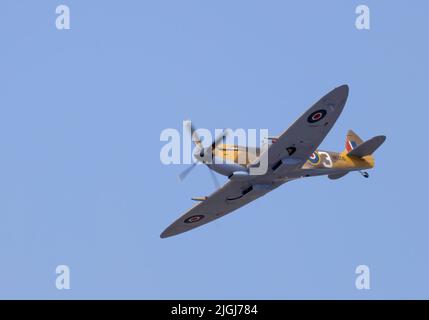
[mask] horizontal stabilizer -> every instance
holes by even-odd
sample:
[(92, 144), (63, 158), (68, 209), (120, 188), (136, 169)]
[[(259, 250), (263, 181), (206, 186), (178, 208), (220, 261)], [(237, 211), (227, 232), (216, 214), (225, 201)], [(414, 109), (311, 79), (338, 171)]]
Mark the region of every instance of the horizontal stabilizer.
[(350, 151), (347, 155), (350, 156), (362, 157), (370, 155), (374, 153), (376, 149), (377, 149), (383, 144), (386, 139), (386, 136), (380, 135), (382, 136), (377, 136), (371, 139), (366, 141), (359, 145), (355, 148)]
[(345, 173), (332, 174), (328, 175), (328, 178), (332, 180), (335, 180), (341, 178), (347, 174), (349, 173), (347, 172), (343, 172)]

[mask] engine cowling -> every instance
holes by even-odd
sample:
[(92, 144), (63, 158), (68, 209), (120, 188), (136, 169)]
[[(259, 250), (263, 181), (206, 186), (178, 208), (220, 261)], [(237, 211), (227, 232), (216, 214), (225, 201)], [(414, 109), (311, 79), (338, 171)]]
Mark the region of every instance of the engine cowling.
[(236, 163), (232, 162), (223, 162), (222, 164), (222, 160), (216, 159), (214, 160), (212, 164), (207, 164), (209, 167), (211, 169), (222, 175), (229, 177), (236, 173), (240, 172), (248, 175), (248, 169), (245, 167)]

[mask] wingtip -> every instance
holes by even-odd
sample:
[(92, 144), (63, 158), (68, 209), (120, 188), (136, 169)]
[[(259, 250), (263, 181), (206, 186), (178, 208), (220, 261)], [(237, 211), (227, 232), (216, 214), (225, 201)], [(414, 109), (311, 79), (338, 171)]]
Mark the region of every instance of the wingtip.
[(346, 84), (339, 86), (331, 90), (325, 97), (330, 97), (330, 99), (339, 99), (342, 101), (343, 99), (347, 99), (349, 94), (349, 86)]
[(346, 84), (344, 84), (336, 88), (337, 90), (342, 91), (343, 91), (345, 95), (348, 95), (349, 91), (349, 86)]
[(160, 234), (160, 238), (163, 239), (167, 238), (168, 237), (170, 236), (166, 233), (166, 230), (164, 231)]
[(168, 227), (167, 229), (166, 229), (160, 234), (160, 238), (163, 239), (170, 237), (174, 235), (174, 233), (172, 233), (169, 229)]

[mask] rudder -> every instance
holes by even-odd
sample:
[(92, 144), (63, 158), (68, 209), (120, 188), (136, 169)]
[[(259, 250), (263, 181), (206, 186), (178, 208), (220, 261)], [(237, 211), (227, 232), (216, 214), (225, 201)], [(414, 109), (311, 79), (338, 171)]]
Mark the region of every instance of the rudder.
[(348, 153), (359, 146), (359, 145), (363, 143), (363, 140), (352, 130), (348, 130), (345, 143), (345, 149)]

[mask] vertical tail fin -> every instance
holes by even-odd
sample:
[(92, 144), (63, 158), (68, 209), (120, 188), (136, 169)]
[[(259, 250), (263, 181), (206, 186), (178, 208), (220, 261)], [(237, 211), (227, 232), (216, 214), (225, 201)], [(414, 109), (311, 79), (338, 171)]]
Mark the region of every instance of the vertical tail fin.
[(345, 144), (345, 149), (348, 153), (359, 146), (359, 145), (363, 143), (363, 141), (354, 131), (350, 130), (347, 133)]

